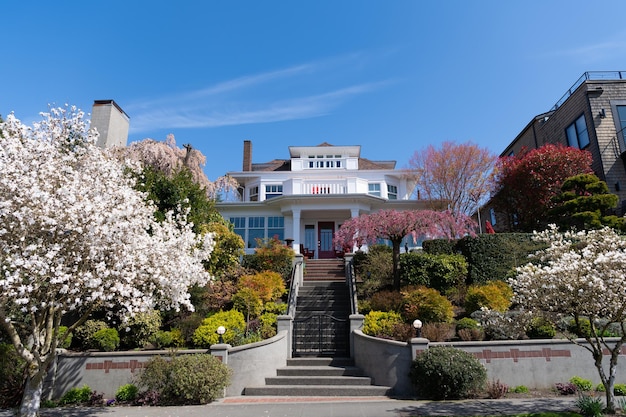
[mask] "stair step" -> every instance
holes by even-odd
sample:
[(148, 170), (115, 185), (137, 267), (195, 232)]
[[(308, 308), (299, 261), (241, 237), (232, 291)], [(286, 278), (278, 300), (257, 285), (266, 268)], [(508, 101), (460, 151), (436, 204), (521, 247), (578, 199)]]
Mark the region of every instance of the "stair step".
[(341, 367), (354, 366), (354, 359), (347, 357), (315, 357), (313, 358), (291, 358), (287, 359), (287, 366), (332, 366)]
[(389, 387), (368, 385), (348, 386), (312, 385), (307, 386), (275, 385), (267, 385), (258, 387), (248, 387), (244, 389), (244, 395), (265, 396), (357, 396), (385, 396), (390, 394), (391, 390)]
[(304, 385), (321, 385), (346, 386), (344, 385), (352, 386), (371, 385), (371, 378), (360, 376), (311, 376), (307, 377), (299, 376), (278, 376), (276, 377), (272, 377), (266, 378), (266, 385), (291, 385), (295, 386)]
[(361, 369), (353, 366), (342, 367), (320, 366), (289, 366), (277, 369), (277, 376), (304, 377), (316, 376), (335, 377), (362, 377), (363, 373)]

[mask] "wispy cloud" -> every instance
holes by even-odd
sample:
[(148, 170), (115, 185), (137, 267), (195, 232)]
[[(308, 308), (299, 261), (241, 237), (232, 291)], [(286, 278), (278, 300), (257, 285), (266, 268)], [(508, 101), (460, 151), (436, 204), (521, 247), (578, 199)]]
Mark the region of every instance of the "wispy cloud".
[[(366, 82), (336, 87), (343, 81), (334, 80), (326, 87), (317, 83), (314, 90), (326, 92), (314, 94), (307, 94), (311, 89), (310, 83), (317, 82), (320, 72), (323, 79), (332, 78), (327, 76), (339, 67), (345, 69), (347, 60), (353, 63), (360, 60), (358, 53), (338, 59), (315, 62), (237, 78), (193, 91), (131, 103), (124, 108), (131, 116), (131, 130), (135, 133), (140, 133), (164, 129), (205, 128), (260, 123), (267, 123), (318, 117), (329, 114), (335, 109), (352, 98), (381, 88), (390, 81)], [(279, 96), (274, 87), (280, 83), (289, 83), (291, 94)]]
[[(609, 41), (594, 43), (558, 51), (552, 55), (566, 56), (574, 58), (583, 62), (598, 62), (606, 60), (612, 61), (617, 57), (622, 57), (626, 51), (626, 42), (619, 40), (610, 40)], [(618, 37), (614, 39), (624, 39), (623, 35)]]

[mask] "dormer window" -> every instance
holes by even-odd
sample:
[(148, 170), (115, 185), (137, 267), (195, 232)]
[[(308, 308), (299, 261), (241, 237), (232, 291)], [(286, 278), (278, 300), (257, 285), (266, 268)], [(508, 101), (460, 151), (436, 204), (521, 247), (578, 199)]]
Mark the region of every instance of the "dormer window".
[(334, 169), (343, 167), (342, 158), (344, 158), (340, 155), (308, 155), (308, 164), (305, 165), (310, 169)]
[(380, 183), (369, 183), (368, 186), (368, 194), (380, 197), (381, 195), (381, 187)]

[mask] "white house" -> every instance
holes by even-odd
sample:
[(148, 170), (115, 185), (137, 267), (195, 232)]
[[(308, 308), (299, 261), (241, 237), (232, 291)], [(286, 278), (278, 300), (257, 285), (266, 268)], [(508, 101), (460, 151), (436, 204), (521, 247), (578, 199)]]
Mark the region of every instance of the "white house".
[(406, 210), (433, 209), (430, 201), (410, 199), (414, 186), (402, 170), (396, 170), (396, 161), (374, 161), (361, 158), (361, 146), (335, 146), (325, 143), (315, 146), (289, 146), (289, 159), (277, 159), (263, 163), (252, 163), (252, 143), (244, 140), (243, 167), (241, 172), (228, 172), (240, 185), (241, 201), (218, 202), (217, 208), (222, 215), (233, 223), (235, 230), (244, 240), (247, 252), (251, 253), (256, 245), (256, 238), (277, 238), (291, 244), (296, 251), (317, 258), (335, 258), (337, 254), (332, 242), (335, 233), (344, 221), (350, 218), (384, 209)]

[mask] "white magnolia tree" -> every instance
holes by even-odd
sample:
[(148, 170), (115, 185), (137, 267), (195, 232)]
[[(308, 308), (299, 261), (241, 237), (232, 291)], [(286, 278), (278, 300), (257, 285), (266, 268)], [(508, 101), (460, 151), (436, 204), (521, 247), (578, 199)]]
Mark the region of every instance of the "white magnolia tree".
[[(556, 319), (564, 317), (573, 317), (578, 328), (582, 320), (589, 320), (590, 330), (584, 337), (587, 343), (580, 343), (575, 338), (569, 339), (590, 351), (606, 392), (607, 410), (614, 411), (615, 407), (614, 387), (618, 358), (623, 344), (626, 340), (626, 330), (624, 321), (626, 317), (626, 240), (609, 228), (588, 231), (559, 233), (554, 225), (547, 230), (536, 234), (536, 238), (549, 244), (548, 248), (535, 254), (538, 262), (530, 263), (517, 269), (517, 277), (510, 281), (515, 293), (515, 300), (519, 305), (532, 311), (542, 312)], [(610, 326), (619, 326), (622, 337), (612, 338), (605, 337)], [(603, 350), (608, 352), (608, 374), (605, 368)]]
[(188, 289), (192, 284), (204, 285), (211, 279), (202, 267), (202, 260), (208, 259), (213, 247), (212, 235), (197, 236), (183, 219), (168, 218), (160, 224), (153, 219), (154, 208), (149, 205), (142, 194), (134, 190), (132, 181), (124, 172), (125, 166), (94, 145), (94, 137), (87, 131), (82, 112), (66, 107), (42, 113), (43, 121), (29, 128), (10, 114), (0, 128), (0, 324), (27, 365), (27, 380), (19, 415), (34, 416), (38, 412), (42, 390), (42, 383), (49, 365), (53, 360), (58, 342), (65, 336), (58, 330), (63, 320), (74, 319), (65, 323), (71, 332), (86, 320), (95, 308), (121, 314), (122, 318), (157, 307), (177, 309), (183, 307), (192, 308)]

